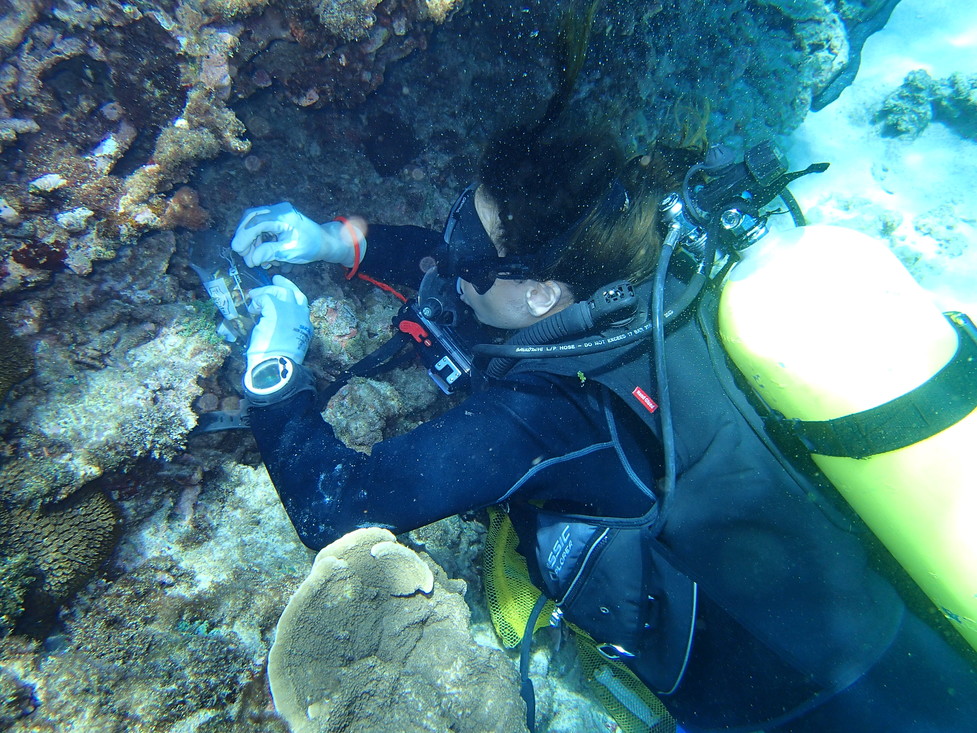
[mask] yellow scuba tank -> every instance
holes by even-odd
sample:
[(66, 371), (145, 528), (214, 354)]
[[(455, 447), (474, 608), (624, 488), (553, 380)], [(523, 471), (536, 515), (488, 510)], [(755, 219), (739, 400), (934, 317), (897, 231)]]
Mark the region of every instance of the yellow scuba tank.
[(719, 332), (729, 356), (763, 400), (795, 425), (817, 465), (966, 640), (977, 650), (977, 456), (977, 413), (974, 409), (976, 346), (964, 319), (944, 316), (884, 243), (850, 229), (817, 225), (771, 234), (746, 252), (729, 274), (719, 302)]

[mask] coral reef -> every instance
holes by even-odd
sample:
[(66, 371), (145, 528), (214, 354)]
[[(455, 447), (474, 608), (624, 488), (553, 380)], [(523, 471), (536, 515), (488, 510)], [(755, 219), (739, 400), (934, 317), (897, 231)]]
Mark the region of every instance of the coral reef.
[(942, 80), (933, 79), (923, 68), (908, 73), (901, 86), (885, 98), (875, 120), (880, 124), (883, 136), (917, 138), (932, 121), (941, 122), (961, 136), (973, 140), (977, 140), (977, 75), (966, 76), (957, 72)]
[[(847, 54), (840, 58), (840, 68), (837, 63), (828, 83), (819, 85), (812, 99), (811, 108), (816, 111), (822, 109), (836, 99), (854, 81), (860, 66), (862, 49), (867, 39), (886, 25), (899, 0), (838, 0), (837, 5), (838, 14), (844, 22), (847, 33)], [(793, 0), (777, 3), (786, 9), (793, 4)], [(797, 3), (797, 5), (810, 7), (810, 3)], [(814, 14), (806, 17), (816, 17), (816, 8)]]
[[(41, 720), (71, 722), (84, 730), (114, 730), (120, 720), (127, 720), (129, 731), (154, 730), (207, 712), (217, 712), (233, 704), (241, 692), (241, 680), (260, 672), (232, 633), (200, 625), (203, 619), (191, 617), (178, 595), (170, 596), (170, 589), (182, 579), (177, 569), (163, 563), (147, 564), (102, 594), (88, 612), (67, 622), (71, 640), (65, 649), (40, 661), (35, 692), (41, 704), (34, 715)], [(89, 695), (80, 694), (83, 687)]]
[[(115, 547), (119, 520), (112, 504), (100, 490), (89, 490), (92, 481), (106, 473), (130, 470), (142, 459), (171, 457), (181, 450), (196, 418), (190, 405), (201, 390), (196, 380), (214, 372), (222, 363), (228, 348), (213, 337), (212, 324), (199, 318), (195, 308), (175, 302), (179, 299), (174, 277), (164, 274), (176, 247), (172, 233), (146, 238), (144, 249), (126, 248), (118, 258), (87, 279), (63, 272), (55, 275), (56, 288), (31, 291), (9, 307), (21, 333), (16, 340), (33, 343), (37, 362), (31, 380), (15, 391), (0, 414), (0, 429), (7, 458), (0, 468), (0, 501), (4, 507), (0, 528), (0, 550), (8, 564), (20, 559), (19, 572), (4, 573), (4, 627), (9, 628), (21, 617), (26, 628), (40, 629), (93, 575)], [(25, 591), (28, 576), (34, 586)]]
[[(708, 99), (712, 109), (708, 127), (710, 140), (746, 145), (795, 129), (808, 112), (814, 95), (837, 75), (847, 63), (849, 43), (845, 24), (834, 2), (777, 0), (754, 4), (745, 0), (704, 4), (691, 0), (674, 0), (670, 2), (604, 4), (595, 21), (590, 53), (579, 82), (582, 92), (579, 105), (587, 117), (605, 121), (639, 152), (659, 138), (676, 144), (681, 138), (681, 114), (676, 121), (676, 108), (690, 105), (703, 107)], [(534, 31), (524, 26), (509, 33), (530, 34)]]
[(449, 580), (440, 568), (396, 541), (387, 530), (372, 528), (354, 531), (319, 552), (310, 574), (293, 596), (281, 617), (269, 660), (268, 673), (276, 707), (296, 733), (370, 728), (403, 731), (447, 730), (462, 731), (521, 731), (526, 711), (519, 697), (516, 672), (502, 653), (477, 645), (471, 635), (463, 583)]
[(144, 476), (138, 493), (120, 502), (127, 521), (135, 528), (122, 542), (116, 556), (116, 575), (111, 582), (96, 582), (83, 591), (81, 601), (63, 615), (64, 625), (57, 643), (47, 650), (12, 636), (0, 644), (0, 670), (17, 677), (21, 689), (32, 689), (35, 711), (16, 730), (127, 730), (139, 733), (162, 730), (230, 731), (243, 730), (285, 733), (285, 725), (267, 710), (271, 703), (264, 677), (264, 662), (273, 629), (291, 590), (308, 571), (310, 555), (296, 538), (265, 472), (231, 464), (221, 453), (204, 451), (210, 477), (195, 486), (184, 477)]
[(328, 290), (336, 293), (315, 298), (310, 305), (310, 316), (316, 336), (311, 347), (314, 354), (322, 358), (328, 366), (343, 370), (381, 345), (393, 334), (392, 321), (398, 310), (400, 303), (391, 296), (375, 288), (370, 288), (365, 292), (344, 292), (333, 285), (327, 285)]
[(977, 75), (966, 76), (961, 73), (955, 73), (938, 83), (938, 92), (934, 101), (935, 117), (938, 121), (942, 122), (962, 136), (971, 140), (977, 140)]
[[(479, 599), (483, 597), (482, 565), (481, 558), (486, 532), (486, 528), (483, 517), (468, 516), (464, 517), (453, 516), (407, 533), (406, 540), (413, 549), (425, 551), (450, 577), (463, 580), (468, 588), (466, 598)], [(473, 624), (489, 625), (490, 621), (487, 606), (480, 602), (470, 602)]]
[[(373, 444), (383, 439), (387, 421), (402, 412), (399, 394), (392, 386), (385, 382), (363, 378), (355, 378), (330, 401), (325, 414), (326, 420), (336, 427), (336, 434), (348, 446), (368, 453)], [(363, 409), (369, 405), (372, 409)]]
[(189, 332), (179, 326), (165, 326), (155, 338), (127, 352), (121, 363), (84, 374), (78, 381), (42, 404), (19, 404), (10, 411), (22, 431), (31, 434), (33, 443), (45, 446), (52, 459), (70, 470), (75, 479), (66, 488), (62, 482), (21, 481), (12, 485), (12, 498), (21, 504), (63, 499), (65, 494), (108, 471), (119, 470), (139, 457), (171, 458), (182, 449), (187, 435), (197, 421), (190, 404), (201, 391), (196, 382), (198, 376), (210, 373), (224, 361), (224, 347), (211, 341), (205, 334)]
[(427, 409), (435, 405), (439, 411), (444, 409), (446, 403), (439, 399), (440, 393), (423, 369), (413, 369), (393, 373), (393, 379), (384, 380), (364, 378), (354, 378), (331, 399), (323, 416), (333, 426), (337, 436), (349, 447), (368, 453), (373, 444), (385, 438), (404, 433), (431, 416)]
[(244, 126), (228, 105), (272, 85), (298, 106), (317, 108), (327, 104), (356, 105), (382, 82), (387, 65), (424, 46), (433, 24), (442, 22), (463, 0), (413, 0), (381, 3), (377, 0), (322, 0), (277, 6), (262, 0), (188, 0), (179, 3), (138, 6), (110, 0), (95, 6), (66, 2), (5, 4), (0, 39), (0, 147), (8, 172), (0, 182), (0, 228), (0, 291), (9, 292), (44, 281), (53, 272), (69, 269), (78, 274), (90, 273), (93, 262), (114, 257), (120, 244), (153, 229), (203, 225), (200, 216), (179, 216), (191, 195), (181, 188), (169, 201), (164, 194), (189, 178), (194, 165), (225, 152), (242, 155), (250, 150)]
[[(215, 337), (211, 322), (199, 318), (196, 308), (180, 302), (173, 276), (164, 275), (176, 246), (171, 233), (146, 240), (143, 248), (128, 248), (119, 259), (102, 269), (96, 278), (81, 279), (65, 272), (56, 276), (57, 287), (26, 299), (14, 308), (28, 328), (37, 327), (35, 388), (7, 406), (2, 416), (7, 441), (17, 446), (14, 460), (0, 472), (0, 499), (33, 507), (61, 499), (106, 472), (127, 468), (144, 455), (167, 459), (179, 452), (196, 420), (191, 404), (201, 391), (197, 378), (211, 374), (222, 364), (229, 349)], [(43, 312), (42, 323), (32, 315)]]

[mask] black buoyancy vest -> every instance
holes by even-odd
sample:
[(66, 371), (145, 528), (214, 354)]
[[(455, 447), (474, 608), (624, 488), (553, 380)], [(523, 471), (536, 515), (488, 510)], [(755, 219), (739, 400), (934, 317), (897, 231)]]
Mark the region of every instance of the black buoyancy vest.
[[(541, 511), (537, 531), (537, 561), (551, 597), (565, 600), (567, 617), (601, 640), (641, 648), (643, 677), (652, 688), (667, 693), (679, 682), (686, 661), (697, 589), (791, 668), (824, 692), (842, 689), (866, 671), (888, 647), (897, 629), (904, 606), (892, 588), (868, 568), (860, 540), (814, 496), (812, 485), (798, 480), (751, 426), (723, 387), (705, 337), (694, 318), (675, 327), (666, 337), (666, 364), (675, 433), (677, 479), (667, 516), (655, 516), (641, 529), (605, 532), (606, 518), (567, 522)], [(631, 409), (641, 417), (657, 440), (660, 435), (650, 337), (608, 352), (560, 358), (521, 360), (512, 372), (535, 371), (595, 380), (616, 396), (615, 409)], [(560, 559), (562, 535), (578, 532), (578, 556)], [(715, 293), (707, 293), (699, 309), (715, 309)], [(665, 295), (673, 296), (683, 285), (671, 277)], [(574, 609), (574, 598), (599, 599)], [(586, 568), (586, 557), (599, 557), (594, 565)], [(623, 568), (640, 568), (629, 579)], [(650, 284), (638, 289), (647, 298)], [(618, 602), (626, 594), (634, 598)]]

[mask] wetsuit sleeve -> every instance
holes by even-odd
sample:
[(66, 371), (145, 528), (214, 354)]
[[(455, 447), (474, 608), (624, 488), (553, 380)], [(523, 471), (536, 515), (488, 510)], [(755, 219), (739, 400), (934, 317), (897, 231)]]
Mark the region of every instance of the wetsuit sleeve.
[(303, 543), (316, 550), (347, 532), (361, 526), (383, 526), (398, 534), (452, 515), (503, 501), (529, 475), (537, 464), (590, 438), (585, 421), (572, 402), (555, 396), (545, 382), (528, 390), (513, 391), (500, 387), (477, 394), (454, 409), (404, 435), (376, 443), (370, 456), (345, 447), (316, 410), (314, 394), (306, 391), (274, 405), (251, 409), (252, 429), (260, 451), (285, 508)]
[(371, 224), (367, 234), (368, 247), (366, 256), (361, 266), (363, 271), (373, 277), (396, 284), (414, 286), (419, 282), (423, 274), (420, 265), (423, 258), (433, 255), (435, 249), (442, 240), (442, 235), (435, 231), (415, 226), (395, 226)]

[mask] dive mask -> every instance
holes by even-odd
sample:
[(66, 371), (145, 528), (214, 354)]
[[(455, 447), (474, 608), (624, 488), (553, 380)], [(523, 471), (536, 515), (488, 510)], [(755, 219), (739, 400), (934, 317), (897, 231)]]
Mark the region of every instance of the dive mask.
[(480, 221), (475, 205), (475, 194), (479, 184), (472, 184), (465, 189), (453, 205), (447, 219), (444, 230), (444, 242), (437, 254), (438, 272), (442, 277), (459, 278), (470, 283), (480, 295), (492, 287), (496, 279), (527, 279), (531, 277), (535, 258), (509, 257), (500, 257), (497, 249)]
[[(590, 213), (587, 209), (560, 235), (537, 246), (534, 254), (499, 256), (498, 250), (480, 221), (475, 205), (475, 194), (479, 184), (472, 184), (466, 188), (453, 205), (444, 228), (444, 243), (437, 254), (438, 271), (442, 277), (459, 278), (470, 283), (479, 294), (484, 294), (494, 283), (496, 279), (521, 280), (537, 278), (556, 262), (578, 228)], [(630, 205), (629, 195), (620, 181), (615, 178), (610, 183), (606, 192), (597, 205), (597, 210), (603, 213), (626, 212)]]

